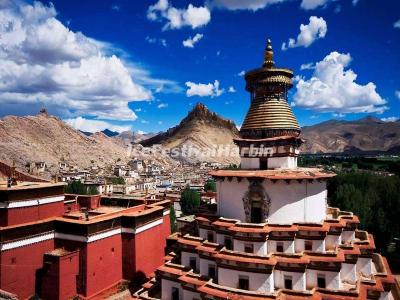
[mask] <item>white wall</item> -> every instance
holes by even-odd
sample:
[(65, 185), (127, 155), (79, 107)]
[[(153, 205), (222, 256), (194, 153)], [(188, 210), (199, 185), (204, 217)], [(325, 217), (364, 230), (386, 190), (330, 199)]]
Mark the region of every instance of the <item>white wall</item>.
[(179, 299), (182, 300), (186, 299), (187, 298), (183, 298), (183, 292), (180, 283), (173, 281), (167, 280), (163, 278), (161, 281), (162, 288), (161, 286), (162, 298), (164, 300), (171, 300), (172, 298), (172, 287), (175, 287), (179, 289)]
[(208, 276), (208, 273), (209, 265), (211, 265), (215, 266), (216, 274), (217, 276), (217, 270), (216, 266), (215, 261), (206, 259), (200, 258), (200, 264), (199, 262), (200, 268), (200, 270), (199, 271), (202, 276)]
[(322, 271), (317, 270), (307, 269), (306, 271), (306, 275), (307, 289), (311, 289), (315, 287), (317, 287), (317, 282), (318, 274), (324, 275), (325, 276), (326, 284), (326, 288), (335, 290), (340, 289), (340, 273), (338, 272)]
[(275, 168), (290, 168), (288, 169), (296, 168), (297, 166), (297, 158), (293, 157), (269, 157), (268, 160), (268, 168), (274, 169)]
[(249, 277), (249, 291), (257, 291), (267, 293), (273, 291), (274, 283), (272, 274), (260, 273), (253, 273), (222, 268), (218, 268), (218, 284), (225, 286), (234, 288), (238, 288), (239, 276), (240, 275)]
[(370, 258), (365, 258), (359, 257), (357, 261), (356, 268), (357, 272), (362, 274), (368, 276), (372, 274), (372, 259)]
[(357, 279), (356, 268), (356, 264), (350, 264), (342, 263), (341, 266), (340, 276), (342, 282), (353, 283), (353, 284), (355, 283)]
[(241, 168), (244, 169), (260, 169), (259, 158), (255, 157), (241, 157)]
[(295, 241), (281, 241), (269, 240), (267, 241), (268, 245), (267, 250), (268, 248), (268, 253), (274, 253), (278, 252), (276, 251), (277, 243), (283, 243), (283, 249), (284, 253), (295, 253), (294, 242)]
[(305, 242), (308, 241), (312, 242), (312, 251), (317, 252), (324, 252), (325, 250), (325, 241), (323, 240), (311, 240), (299, 239), (295, 239), (295, 252), (297, 253), (301, 252), (305, 250)]
[[(311, 183), (304, 181), (300, 183), (296, 181), (292, 181), (288, 184), (284, 181), (280, 180), (275, 183), (265, 179), (262, 184), (265, 190), (269, 195), (271, 199), (270, 214), (268, 221), (273, 224), (290, 224), (296, 222), (310, 222), (319, 223), (326, 218), (327, 197), (326, 184), (325, 180), (321, 182), (315, 181)], [(226, 179), (223, 181), (218, 181), (218, 203), (219, 215), (229, 218), (238, 219), (242, 221), (246, 221), (243, 205), (243, 198), (249, 187), (248, 179), (244, 179), (239, 182), (234, 177), (231, 182)]]
[(238, 240), (234, 239), (233, 242), (234, 251), (236, 251), (245, 252), (244, 248), (245, 244), (252, 244), (254, 252), (252, 253), (262, 256), (266, 256), (267, 254), (267, 242), (254, 242)]
[(292, 286), (293, 290), (295, 290), (304, 291), (306, 288), (305, 283), (306, 279), (306, 275), (305, 273), (295, 272), (290, 272), (278, 270), (274, 270), (273, 272), (274, 276), (275, 288), (279, 289), (280, 288), (284, 288), (284, 277), (287, 276), (291, 276), (292, 278)]
[[(196, 269), (199, 270), (200, 265), (199, 258), (198, 254), (194, 253), (191, 253), (183, 251), (181, 253), (181, 265), (183, 265), (187, 267), (190, 267), (190, 259), (191, 257), (196, 258)], [(193, 271), (196, 272), (196, 270)]]
[(349, 243), (355, 239), (355, 231), (353, 230), (351, 231), (343, 231), (341, 235), (341, 242), (344, 243)]
[(339, 245), (341, 237), (338, 235), (327, 235), (325, 241), (325, 249), (328, 250), (334, 250)]

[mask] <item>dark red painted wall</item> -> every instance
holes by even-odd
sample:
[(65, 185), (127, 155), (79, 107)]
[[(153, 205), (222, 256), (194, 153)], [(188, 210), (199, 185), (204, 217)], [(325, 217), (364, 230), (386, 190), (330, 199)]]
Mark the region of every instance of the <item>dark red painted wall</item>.
[(76, 279), (79, 272), (79, 251), (78, 251), (59, 257), (50, 256), (45, 256), (45, 265), (46, 273), (43, 278), (42, 283), (42, 291), (41, 298), (45, 300), (50, 299), (69, 299), (75, 296), (77, 293)]
[(0, 252), (0, 270), (1, 274), (0, 279), (0, 289), (16, 294), (17, 294), (20, 299), (25, 299), (35, 294), (35, 289), (36, 271), (42, 268), (43, 264), (43, 254), (54, 249), (54, 240), (49, 240), (22, 247)]
[(122, 248), (121, 235), (114, 235), (114, 236), (93, 242), (88, 244), (86, 248), (86, 287), (84, 296), (90, 297), (115, 284), (122, 280)]
[(64, 212), (64, 206), (63, 201), (59, 201), (61, 202), (56, 202), (47, 204), (25, 207), (17, 208), (1, 209), (0, 214), (0, 226), (10, 226), (17, 225), (25, 223), (37, 221), (48, 218), (62, 216)]

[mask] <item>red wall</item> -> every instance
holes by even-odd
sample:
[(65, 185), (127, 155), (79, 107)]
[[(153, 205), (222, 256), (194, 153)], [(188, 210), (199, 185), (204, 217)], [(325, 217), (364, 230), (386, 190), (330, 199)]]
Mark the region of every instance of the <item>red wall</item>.
[(74, 297), (77, 293), (76, 279), (79, 272), (79, 251), (76, 251), (69, 254), (64, 255), (60, 257), (50, 256), (45, 257), (45, 263), (46, 273), (43, 278), (42, 283), (42, 291), (41, 298), (46, 300), (49, 299), (69, 299)]
[(165, 236), (166, 232), (165, 227), (165, 223), (156, 226), (135, 235), (134, 241), (135, 249), (135, 257), (134, 272), (143, 272), (147, 277), (154, 272), (156, 268), (163, 264), (164, 250), (166, 241), (165, 240)]
[(17, 225), (25, 223), (37, 221), (48, 218), (62, 216), (64, 212), (64, 206), (63, 201), (56, 202), (47, 204), (18, 208), (0, 209), (0, 226), (10, 226)]
[(85, 251), (86, 261), (86, 288), (84, 292), (84, 296), (89, 297), (94, 295), (122, 280), (122, 248), (121, 235), (116, 235), (87, 244)]
[(49, 240), (22, 247), (0, 252), (0, 270), (1, 274), (0, 279), (0, 289), (16, 294), (21, 299), (25, 299), (35, 294), (35, 289), (36, 271), (42, 268), (43, 264), (43, 254), (54, 249), (54, 240)]

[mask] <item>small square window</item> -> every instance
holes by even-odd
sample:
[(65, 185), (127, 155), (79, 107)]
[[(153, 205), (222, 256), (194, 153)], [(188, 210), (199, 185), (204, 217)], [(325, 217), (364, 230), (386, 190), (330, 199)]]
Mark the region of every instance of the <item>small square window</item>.
[(196, 266), (197, 266), (196, 262), (196, 258), (194, 257), (190, 257), (189, 260), (190, 267), (195, 273), (197, 268)]
[(238, 288), (244, 290), (249, 290), (249, 278), (246, 276), (239, 276)]
[(208, 274), (209, 278), (215, 279), (216, 277), (216, 273), (215, 266), (213, 265), (209, 265), (208, 270)]
[(253, 244), (245, 244), (244, 247), (244, 252), (249, 253), (254, 253), (254, 248)]
[(278, 252), (282, 252), (280, 253), (284, 252), (283, 247), (283, 243), (282, 242), (278, 242), (276, 245), (276, 251)]
[(214, 233), (210, 231), (207, 233), (207, 240), (210, 242), (214, 242)]
[(17, 257), (12, 257), (11, 260), (11, 264), (16, 264), (17, 259), (15, 258)]
[(227, 237), (225, 237), (224, 242), (224, 246), (227, 248), (225, 249), (232, 250), (232, 242), (231, 238)]
[(284, 279), (284, 288), (287, 289), (291, 290), (292, 288), (292, 277), (290, 276), (285, 276)]
[(308, 251), (312, 251), (312, 247), (313, 245), (312, 241), (305, 241), (305, 250)]
[(326, 279), (324, 275), (320, 274), (317, 277), (317, 284), (319, 288), (326, 288)]
[(171, 294), (171, 299), (174, 300), (179, 300), (179, 292), (178, 288), (174, 287), (172, 287)]

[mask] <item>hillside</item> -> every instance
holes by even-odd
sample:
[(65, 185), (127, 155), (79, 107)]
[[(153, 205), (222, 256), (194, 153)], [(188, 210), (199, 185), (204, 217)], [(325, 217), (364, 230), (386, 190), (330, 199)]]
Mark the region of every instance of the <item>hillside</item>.
[(168, 157), (162, 156), (144, 151), (142, 147), (138, 147), (131, 149), (126, 146), (123, 142), (115, 138), (111, 138), (100, 132), (88, 136), (75, 129), (56, 117), (44, 113), (40, 113), (35, 116), (26, 116), (22, 117), (8, 116), (0, 119), (0, 160), (6, 161), (10, 162), (14, 160), (17, 166), (23, 169), (26, 163), (33, 162), (43, 161), (50, 165), (51, 172), (54, 173), (57, 169), (58, 163), (61, 159), (65, 159), (70, 165), (75, 165), (81, 168), (87, 168), (93, 165), (103, 167), (111, 166), (118, 161), (125, 163), (130, 159), (134, 157), (146, 159), (153, 159), (168, 166), (175, 163)]
[[(230, 147), (230, 149), (237, 149), (233, 143), (232, 139), (238, 136), (238, 131), (234, 123), (221, 117), (215, 113), (208, 110), (207, 107), (199, 102), (178, 125), (166, 131), (146, 140), (140, 142), (142, 145), (147, 146), (159, 144), (169, 149), (180, 149), (181, 158), (191, 162), (200, 161), (204, 161), (226, 163), (239, 163), (239, 158), (238, 154), (226, 155), (214, 155), (214, 151), (219, 147)], [(183, 154), (185, 149), (195, 149), (191, 156)], [(200, 150), (200, 155), (194, 151), (197, 149)]]
[(393, 153), (398, 153), (400, 149), (400, 122), (384, 122), (378, 119), (371, 117), (367, 117), (354, 121), (345, 121), (331, 120), (311, 126), (302, 127), (301, 137), (306, 141), (301, 150), (304, 153), (346, 153), (355, 154), (365, 152), (372, 152), (379, 151)]

